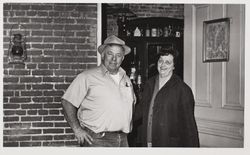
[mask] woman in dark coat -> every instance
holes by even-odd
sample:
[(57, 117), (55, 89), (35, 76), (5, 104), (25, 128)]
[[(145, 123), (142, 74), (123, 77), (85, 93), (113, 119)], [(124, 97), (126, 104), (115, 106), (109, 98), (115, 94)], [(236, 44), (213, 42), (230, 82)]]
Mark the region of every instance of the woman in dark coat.
[(157, 63), (157, 69), (159, 73), (155, 76), (149, 79), (146, 83), (144, 89), (141, 103), (139, 103), (138, 108), (135, 115), (138, 119), (142, 115), (142, 146), (153, 147), (199, 147), (199, 141), (197, 127), (196, 122), (194, 116), (194, 99), (192, 91), (189, 86), (182, 81), (178, 76), (173, 73), (174, 67), (174, 60), (177, 55), (175, 50), (171, 49), (164, 49), (160, 51), (160, 56)]

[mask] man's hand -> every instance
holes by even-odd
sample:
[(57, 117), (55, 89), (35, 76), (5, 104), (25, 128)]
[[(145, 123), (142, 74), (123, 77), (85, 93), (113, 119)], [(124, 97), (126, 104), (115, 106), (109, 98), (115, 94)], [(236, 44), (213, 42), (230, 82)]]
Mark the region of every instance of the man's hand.
[(80, 128), (76, 129), (75, 132), (74, 130), (75, 136), (80, 144), (80, 145), (84, 144), (85, 141), (87, 141), (87, 143), (91, 145), (93, 140), (93, 139), (84, 129)]
[(91, 141), (93, 141), (92, 137), (81, 127), (77, 118), (77, 108), (72, 105), (71, 103), (66, 100), (63, 99), (62, 102), (65, 117), (75, 134), (75, 136), (80, 144), (82, 145), (83, 144), (85, 140), (90, 144), (92, 144)]

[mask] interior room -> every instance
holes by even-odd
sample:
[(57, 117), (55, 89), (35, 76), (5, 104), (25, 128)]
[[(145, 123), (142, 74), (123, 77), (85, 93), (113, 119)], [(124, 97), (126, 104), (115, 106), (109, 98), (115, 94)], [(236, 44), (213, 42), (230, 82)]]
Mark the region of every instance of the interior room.
[[(101, 58), (96, 48), (104, 41), (107, 36), (116, 35), (123, 39), (132, 50), (130, 54), (126, 56), (121, 66), (130, 74), (132, 66), (138, 72), (134, 78), (136, 87), (137, 97), (140, 101), (140, 93), (146, 80), (157, 73), (153, 63), (158, 52), (162, 47), (178, 49), (179, 57), (174, 71), (193, 91), (195, 102), (195, 117), (198, 128), (200, 143), (200, 147), (207, 148), (244, 148), (244, 119), (245, 57), (245, 4), (206, 4), (132, 3), (21, 3), (3, 3), (3, 117), (3, 147), (24, 147), (69, 146), (79, 147), (72, 130), (65, 119), (60, 99), (70, 84), (79, 73), (92, 68), (100, 64)], [(129, 136), (130, 144), (136, 147), (141, 145), (140, 126), (135, 123), (133, 131)], [(221, 56), (217, 55), (211, 58), (206, 53), (215, 46), (227, 54)], [(215, 36), (222, 31), (216, 29), (216, 24), (222, 24), (224, 39), (216, 38), (211, 46), (209, 37)], [(214, 30), (208, 29), (214, 26)], [(15, 43), (15, 39), (20, 40)]]

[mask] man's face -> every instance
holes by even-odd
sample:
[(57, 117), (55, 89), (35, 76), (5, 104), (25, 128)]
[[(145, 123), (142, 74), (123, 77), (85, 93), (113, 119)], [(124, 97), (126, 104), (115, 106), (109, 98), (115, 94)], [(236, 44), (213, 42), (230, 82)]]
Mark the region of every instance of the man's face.
[(111, 46), (107, 46), (104, 50), (102, 54), (103, 63), (104, 65), (110, 73), (111, 74), (115, 74), (117, 73), (120, 66), (124, 58), (124, 52), (122, 47), (118, 45), (109, 45)]
[(165, 77), (171, 75), (172, 75), (174, 68), (174, 64), (173, 59), (174, 59), (172, 55), (170, 54), (166, 56), (160, 56), (160, 59), (159, 57), (157, 68), (159, 73), (161, 77)]

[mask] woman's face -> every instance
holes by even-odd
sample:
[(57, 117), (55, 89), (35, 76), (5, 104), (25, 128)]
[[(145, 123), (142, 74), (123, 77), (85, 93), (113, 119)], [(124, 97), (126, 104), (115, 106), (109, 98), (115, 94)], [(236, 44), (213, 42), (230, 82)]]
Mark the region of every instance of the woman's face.
[(163, 77), (171, 76), (173, 72), (174, 68), (174, 59), (173, 55), (170, 54), (166, 56), (164, 55), (165, 56), (160, 56), (160, 57), (157, 64), (157, 68), (160, 76)]

